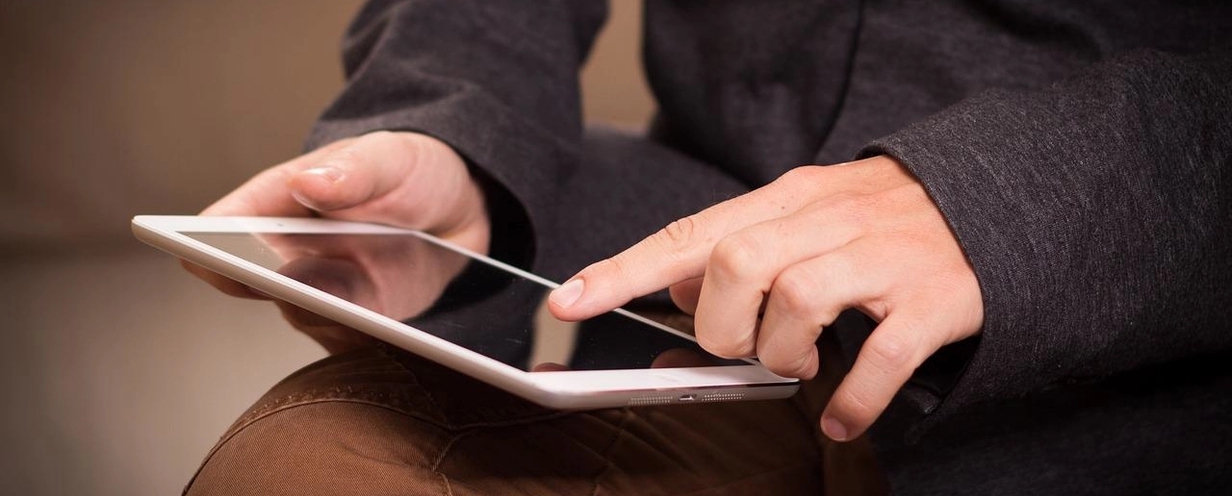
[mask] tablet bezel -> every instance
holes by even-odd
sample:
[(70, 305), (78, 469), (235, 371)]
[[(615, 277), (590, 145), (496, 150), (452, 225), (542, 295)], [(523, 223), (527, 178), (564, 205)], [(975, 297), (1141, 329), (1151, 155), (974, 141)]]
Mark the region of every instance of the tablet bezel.
[[(678, 368), (527, 372), (488, 357), (285, 276), (197, 240), (183, 233), (409, 234), (554, 289), (558, 284), (504, 263), (464, 249), (418, 231), (381, 225), (311, 218), (165, 216), (140, 214), (132, 219), (132, 229), (137, 238), (157, 248), (281, 299), (545, 406), (562, 409), (598, 408), (640, 405), (786, 398), (797, 390), (799, 380), (779, 377), (758, 364)], [(693, 341), (693, 337), (619, 308), (618, 313), (661, 330)]]

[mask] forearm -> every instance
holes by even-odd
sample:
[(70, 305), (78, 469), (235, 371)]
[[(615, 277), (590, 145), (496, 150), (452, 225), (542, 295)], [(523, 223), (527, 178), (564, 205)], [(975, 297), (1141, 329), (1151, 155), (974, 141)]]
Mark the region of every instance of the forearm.
[[(577, 72), (606, 13), (603, 1), (535, 2), (496, 2), (449, 0), (407, 0), (369, 3), (357, 16), (344, 41), (344, 62), (348, 85), (317, 122), (308, 141), (309, 147), (376, 130), (420, 131), (446, 142), (478, 169), (492, 206), (506, 213), (516, 210), (515, 223), (528, 216), (531, 224), (546, 224), (552, 216), (550, 201), (561, 177), (567, 177), (578, 162), (581, 122)], [(501, 243), (532, 243), (530, 239), (510, 240), (494, 239), (499, 254)], [(513, 252), (528, 251), (521, 247), (508, 249)], [(529, 237), (530, 228), (518, 237)]]
[(1232, 347), (1232, 293), (1225, 282), (1232, 280), (1232, 261), (1220, 253), (1232, 244), (1232, 95), (1226, 83), (1232, 76), (1228, 52), (1191, 56), (1146, 52), (1105, 63), (1077, 77), (1036, 93), (991, 92), (968, 101), (904, 131), (872, 143), (865, 154), (888, 153), (902, 161), (921, 179), (958, 237), (979, 278), (985, 306), (985, 323), (981, 340), (960, 381), (933, 416), (936, 420), (973, 402), (1016, 396), (1056, 383), (1102, 377), (1145, 365)]

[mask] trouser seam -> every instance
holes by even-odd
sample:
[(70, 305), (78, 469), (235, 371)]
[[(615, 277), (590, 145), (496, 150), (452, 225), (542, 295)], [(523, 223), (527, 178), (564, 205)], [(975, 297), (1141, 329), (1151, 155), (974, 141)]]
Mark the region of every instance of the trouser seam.
[(410, 417), (447, 432), (454, 432), (452, 428), (442, 425), (422, 415), (396, 408), (377, 402), (358, 399), (340, 398), (323, 398), (293, 403), (266, 411), (229, 430), (215, 445), (208, 453), (191, 478), (185, 486), (184, 493), (189, 489), (201, 472), (218, 451), (235, 437), (256, 423), (278, 413), (301, 407), (330, 402), (360, 404), (379, 408)]
[(444, 411), (434, 396), (429, 390), (429, 388), (423, 387), (419, 379), (419, 375), (406, 366), (398, 357), (389, 352), (387, 347), (382, 343), (375, 348), (384, 356), (395, 364), (399, 369), (415, 378), (420, 390), (429, 401), (433, 410), (444, 416)]
[(617, 430), (611, 442), (602, 452), (602, 457), (604, 461), (604, 466), (594, 475), (591, 496), (598, 496), (600, 485), (600, 479), (612, 468), (611, 453), (624, 435), (627, 424), (632, 416), (630, 409), (626, 407), (621, 410), (622, 414), (620, 421), (617, 425)]
[(446, 444), (438, 455), (434, 460), (431, 468), (432, 472), (440, 477), (443, 482), (446, 496), (452, 496), (452, 488), (448, 475), (440, 471), (440, 466), (455, 444), (462, 438), (475, 431), (475, 429), (469, 429), (467, 431), (455, 434)]
[[(381, 342), (376, 349), (397, 365), (401, 370), (415, 378), (420, 390), (436, 412), (440, 414), (442, 421), (449, 425), (440, 427), (453, 431), (479, 427), (497, 427), (556, 418), (577, 413), (571, 410), (553, 410), (537, 407), (537, 411), (529, 414), (519, 408), (515, 408), (509, 411), (503, 411), (499, 409), (490, 409), (478, 410), (468, 413), (465, 420), (456, 422), (451, 417), (455, 415), (444, 409), (431, 392), (431, 388), (425, 387), (419, 379), (419, 375), (404, 363), (400, 357), (395, 354), (401, 352)], [(512, 413), (515, 418), (496, 421), (475, 421), (475, 417), (491, 417), (495, 418), (508, 417)], [(523, 398), (518, 398), (518, 401), (530, 403)], [(467, 380), (478, 380), (470, 377), (463, 376)]]

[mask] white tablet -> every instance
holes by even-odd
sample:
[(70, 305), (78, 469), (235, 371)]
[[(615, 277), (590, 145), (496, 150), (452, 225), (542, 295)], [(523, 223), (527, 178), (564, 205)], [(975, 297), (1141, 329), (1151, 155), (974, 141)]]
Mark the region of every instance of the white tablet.
[[(621, 309), (576, 324), (557, 321), (545, 309), (547, 293), (558, 284), (416, 231), (370, 224), (303, 218), (162, 216), (136, 216), (131, 223), (136, 236), (144, 242), (266, 293), (550, 408), (570, 409), (785, 398), (795, 393), (799, 381), (778, 376), (751, 360), (725, 360), (704, 352), (692, 337)], [(339, 298), (321, 288), (345, 283), (354, 301)]]

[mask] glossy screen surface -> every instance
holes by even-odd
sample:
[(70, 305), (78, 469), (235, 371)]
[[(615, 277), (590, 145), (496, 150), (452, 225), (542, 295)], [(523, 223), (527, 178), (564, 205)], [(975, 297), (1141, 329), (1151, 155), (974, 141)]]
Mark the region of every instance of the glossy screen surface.
[(409, 234), (320, 234), (214, 233), (184, 232), (187, 236), (411, 326), (517, 368), (528, 371), (601, 370), (749, 364), (742, 361), (724, 360), (705, 353), (694, 341), (613, 312), (574, 324), (554, 319), (546, 310), (547, 286)]

